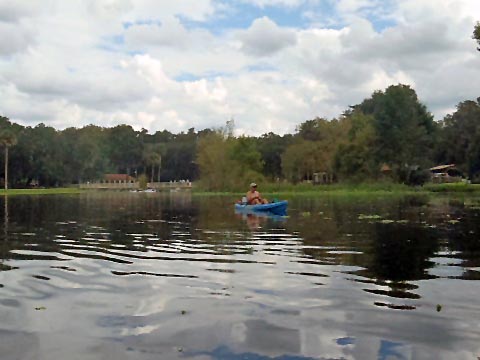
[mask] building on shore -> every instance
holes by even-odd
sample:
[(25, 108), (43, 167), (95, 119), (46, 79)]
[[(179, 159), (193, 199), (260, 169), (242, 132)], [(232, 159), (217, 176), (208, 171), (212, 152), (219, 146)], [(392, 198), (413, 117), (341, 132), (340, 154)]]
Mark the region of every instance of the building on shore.
[(429, 169), (431, 175), (431, 179), (433, 183), (450, 183), (461, 182), (463, 179), (462, 173), (458, 170), (455, 164), (446, 164), (444, 165), (440, 165), (433, 167)]

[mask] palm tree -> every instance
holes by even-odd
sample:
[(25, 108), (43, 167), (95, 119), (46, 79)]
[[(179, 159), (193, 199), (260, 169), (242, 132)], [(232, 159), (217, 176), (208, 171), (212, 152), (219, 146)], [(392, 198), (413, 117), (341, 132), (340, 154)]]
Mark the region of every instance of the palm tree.
[(13, 146), (17, 144), (17, 139), (15, 135), (15, 134), (10, 131), (7, 130), (3, 130), (0, 134), (0, 145), (3, 145), (5, 149), (4, 174), (5, 172), (4, 182), (5, 190), (8, 190), (8, 165), (9, 147)]

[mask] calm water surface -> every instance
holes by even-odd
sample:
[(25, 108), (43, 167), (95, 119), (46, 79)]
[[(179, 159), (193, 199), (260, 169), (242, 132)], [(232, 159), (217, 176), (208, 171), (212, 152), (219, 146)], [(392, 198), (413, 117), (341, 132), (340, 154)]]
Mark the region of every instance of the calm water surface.
[(188, 194), (103, 193), (65, 196), (12, 197), (0, 200), (3, 224), (0, 239), (0, 351), (2, 359), (348, 359), (477, 359), (480, 353), (480, 198), (390, 197), (385, 198), (341, 197), (300, 198), (290, 203), (288, 218), (248, 216), (234, 213), (231, 197), (193, 197)]

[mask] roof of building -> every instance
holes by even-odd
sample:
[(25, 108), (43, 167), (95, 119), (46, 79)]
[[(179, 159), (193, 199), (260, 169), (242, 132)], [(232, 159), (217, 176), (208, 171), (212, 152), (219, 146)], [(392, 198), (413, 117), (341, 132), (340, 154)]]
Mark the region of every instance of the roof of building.
[(384, 165), (383, 163), (380, 169), (381, 172), (388, 172), (392, 170), (390, 166), (389, 165), (384, 163)]
[(453, 164), (448, 164), (446, 165), (441, 165), (430, 168), (429, 170), (432, 171), (445, 170), (453, 168), (457, 165)]

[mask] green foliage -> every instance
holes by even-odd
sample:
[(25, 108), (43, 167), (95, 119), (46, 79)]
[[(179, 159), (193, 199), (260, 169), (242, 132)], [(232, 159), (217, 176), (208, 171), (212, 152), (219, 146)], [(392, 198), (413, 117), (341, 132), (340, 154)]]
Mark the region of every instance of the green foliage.
[(295, 182), (301, 181), (305, 179), (310, 180), (312, 179), (314, 173), (320, 170), (324, 165), (320, 158), (321, 154), (320, 146), (317, 142), (306, 140), (301, 140), (296, 143), (289, 146), (286, 150), (282, 157), (282, 166), (285, 177), (290, 181)]
[(264, 179), (260, 172), (262, 168), (261, 156), (255, 146), (254, 142), (251, 138), (241, 137), (237, 139), (232, 137), (226, 137), (222, 131), (218, 132), (209, 134), (203, 137), (199, 140), (197, 161), (199, 166), (201, 178), (202, 187), (208, 190), (214, 191), (235, 190), (241, 191), (247, 188), (250, 182), (255, 181), (259, 182)]
[(354, 178), (357, 181), (362, 181), (370, 178), (374, 178), (378, 177), (380, 165), (375, 161), (374, 153), (375, 145), (377, 141), (377, 134), (375, 130), (374, 118), (370, 115), (365, 115), (358, 110), (348, 115), (346, 119), (350, 122), (350, 129), (348, 133), (348, 141), (340, 145), (335, 155), (335, 169), (338, 174), (340, 179), (350, 179)]
[(263, 164), (263, 169), (262, 171), (265, 176), (273, 180), (282, 177), (282, 156), (286, 149), (293, 141), (293, 135), (289, 134), (282, 136), (270, 132), (256, 139), (258, 151), (260, 152)]
[[(18, 141), (16, 146), (12, 147), (9, 152), (10, 183), (17, 187), (29, 187), (34, 183), (43, 186), (58, 186), (102, 179), (105, 173), (146, 174), (150, 180), (158, 181), (160, 174), (163, 181), (187, 179), (194, 180), (198, 177), (198, 170), (195, 162), (198, 138), (202, 135), (212, 131), (206, 130), (197, 133), (192, 128), (186, 133), (173, 134), (167, 131), (163, 131), (150, 135), (144, 129), (137, 131), (130, 126), (124, 125), (108, 128), (91, 125), (81, 128), (68, 128), (62, 131), (58, 131), (51, 127), (40, 124), (34, 127), (25, 127), (12, 123), (6, 117), (0, 117), (0, 131), (14, 134)], [(0, 143), (0, 150), (3, 156), (5, 149)]]
[(143, 190), (147, 189), (148, 181), (148, 179), (146, 175), (145, 174), (141, 174), (138, 178), (139, 187), (142, 191)]
[(5, 129), (0, 131), (0, 145), (3, 147), (9, 147), (13, 146), (17, 144), (17, 138), (15, 134), (10, 130)]
[(429, 171), (424, 169), (411, 169), (407, 175), (405, 184), (406, 183), (407, 185), (418, 186), (418, 185), (422, 186), (429, 181), (431, 176)]
[(480, 192), (480, 184), (468, 184), (464, 182), (460, 182), (456, 183), (434, 184), (428, 184), (424, 186), (424, 189), (431, 192), (446, 193), (471, 193), (475, 192), (476, 193)]
[(130, 174), (132, 168), (138, 167), (142, 159), (142, 145), (140, 136), (130, 125), (121, 125), (114, 127), (107, 130), (108, 151), (108, 155), (112, 162), (112, 163), (117, 165), (115, 170), (119, 173), (123, 172)]
[(8, 167), (9, 153), (9, 148), (17, 144), (17, 138), (13, 132), (9, 129), (3, 129), (1, 130), (0, 131), (0, 145), (3, 146), (4, 150), (4, 185), (5, 191), (8, 187), (9, 179), (8, 175), (8, 171), (9, 165)]
[(282, 156), (282, 166), (284, 176), (289, 180), (295, 182), (312, 179), (314, 173), (318, 172), (333, 173), (335, 156), (339, 147), (347, 141), (347, 137), (350, 127), (350, 122), (345, 119), (327, 121), (327, 120), (319, 118), (303, 122), (297, 129), (297, 139), (287, 148)]
[[(477, 22), (474, 28), (473, 37), (474, 40), (476, 40), (478, 45), (480, 46), (480, 22)], [(476, 49), (480, 51), (480, 47)]]
[(457, 106), (457, 110), (451, 115), (446, 116), (443, 123), (443, 133), (441, 146), (444, 150), (443, 157), (444, 162), (454, 163), (467, 175), (472, 179), (480, 174), (480, 103), (473, 101), (464, 101)]
[(261, 155), (257, 149), (256, 144), (254, 139), (248, 137), (242, 136), (231, 142), (230, 153), (228, 154), (230, 159), (236, 162), (236, 165), (241, 174), (247, 171), (261, 172), (263, 168), (263, 164), (261, 159)]
[(385, 163), (390, 165), (399, 180), (403, 180), (400, 173), (405, 166), (418, 165), (425, 167), (431, 165), (431, 158), (436, 128), (433, 118), (424, 105), (419, 102), (415, 91), (406, 85), (397, 85), (388, 87), (384, 92), (378, 91), (373, 94), (371, 98), (365, 100), (355, 108), (367, 115), (373, 116), (376, 134), (375, 153), (375, 160), (378, 164)]

